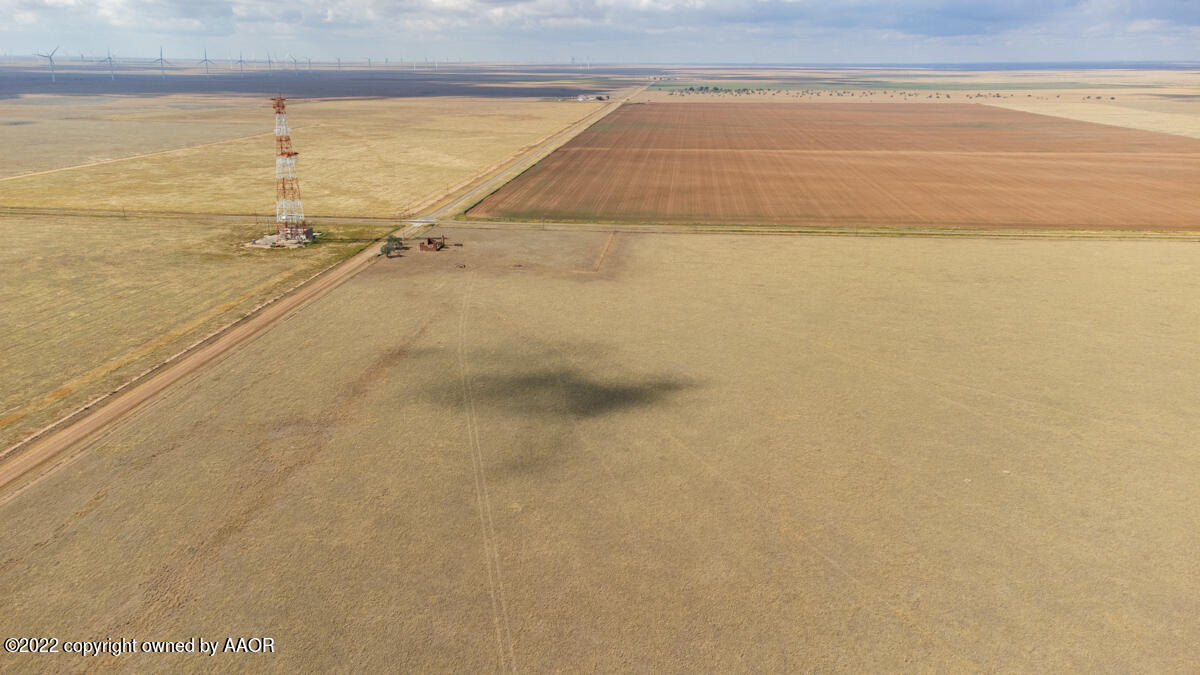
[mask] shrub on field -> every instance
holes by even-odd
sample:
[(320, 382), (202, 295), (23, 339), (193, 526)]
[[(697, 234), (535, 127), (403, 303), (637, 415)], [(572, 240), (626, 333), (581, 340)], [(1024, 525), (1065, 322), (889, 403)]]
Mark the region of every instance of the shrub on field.
[(388, 235), (380, 250), (381, 254), (390, 257), (394, 252), (398, 252), (404, 250), (403, 242), (400, 237), (393, 235)]

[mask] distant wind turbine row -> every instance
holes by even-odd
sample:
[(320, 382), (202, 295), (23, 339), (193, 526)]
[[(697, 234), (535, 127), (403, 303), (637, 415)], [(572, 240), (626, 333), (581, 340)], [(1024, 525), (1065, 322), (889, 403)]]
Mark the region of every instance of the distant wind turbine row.
[[(35, 56), (46, 59), (50, 69), (51, 83), (56, 83), (56, 65), (55, 56), (61, 47), (57, 46), (48, 52), (35, 52)], [(174, 63), (165, 59), (163, 48), (160, 46), (158, 58), (149, 60), (150, 64), (157, 65), (161, 79), (166, 80), (166, 67)], [(194, 62), (203, 66), (206, 78), (212, 78), (212, 66), (217, 65), (217, 61), (209, 59), (206, 47), (203, 51), (203, 57)], [(111, 79), (115, 80), (115, 60), (110, 50), (106, 50), (106, 57), (92, 60), (93, 63), (102, 63), (107, 65)], [(244, 77), (246, 61), (243, 57), (243, 53), (239, 52), (235, 62), (230, 55), (228, 62), (230, 71), (235, 69)], [(269, 50), (266, 54), (267, 77), (274, 74), (275, 66), (279, 60), (278, 56), (273, 58)], [(294, 73), (300, 74), (299, 63), (300, 59), (289, 53), (284, 58), (292, 61)], [(428, 67), (437, 72), (439, 63), (436, 58), (431, 62), (427, 56), (424, 61)], [(374, 69), (375, 59), (369, 54), (366, 58), (367, 69)], [(306, 71), (310, 73), (313, 69), (312, 57), (305, 57)], [(336, 71), (342, 71), (342, 59), (339, 55), (336, 59)], [(80, 63), (87, 63), (88, 59), (80, 52)], [(414, 59), (411, 63), (413, 72), (417, 72), (417, 63)], [(385, 68), (390, 66), (390, 59), (385, 57), (384, 62)], [(400, 58), (399, 63), (404, 65), (404, 59)]]

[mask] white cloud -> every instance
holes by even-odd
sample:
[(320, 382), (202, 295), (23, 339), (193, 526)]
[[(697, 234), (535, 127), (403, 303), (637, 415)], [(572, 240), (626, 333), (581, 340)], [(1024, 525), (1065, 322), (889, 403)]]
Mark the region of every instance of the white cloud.
[[(135, 43), (167, 39), (192, 44), (220, 39), (231, 47), (240, 41), (307, 41), (316, 53), (381, 44), (397, 52), (452, 39), (458, 48), (555, 55), (580, 45), (641, 58), (655, 58), (658, 53), (687, 53), (689, 58), (740, 59), (745, 56), (780, 54), (775, 60), (820, 60), (834, 44), (843, 54), (858, 46), (865, 59), (935, 58), (940, 47), (946, 59), (984, 53), (997, 60), (1039, 58), (1035, 53), (1006, 54), (1007, 46), (1036, 35), (1040, 44), (1056, 43), (1058, 52), (1040, 58), (1120, 59), (1103, 45), (1088, 42), (1108, 35), (1140, 36), (1146, 39), (1192, 35), (1200, 22), (1200, 0), (331, 0), (0, 0), (0, 15), (12, 18), (0, 34), (11, 34), (15, 27), (36, 42), (56, 42), (56, 35), (79, 36), (118, 34)], [(744, 48), (723, 55), (711, 52), (712, 44), (736, 44), (740, 39)]]

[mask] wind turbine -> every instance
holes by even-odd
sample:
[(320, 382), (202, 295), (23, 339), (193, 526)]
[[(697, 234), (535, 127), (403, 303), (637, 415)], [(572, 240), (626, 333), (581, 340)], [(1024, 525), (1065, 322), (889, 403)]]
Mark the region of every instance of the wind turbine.
[(272, 62), (271, 57), (269, 51), (267, 51), (268, 77), (270, 77), (272, 73)]
[(298, 74), (297, 65), (297, 60), (293, 55), (289, 53), (287, 56), (289, 58), (293, 61), (293, 72)]
[(243, 52), (239, 51), (239, 58), (237, 62), (236, 62), (239, 67), (239, 72), (244, 78), (244, 61), (242, 57), (242, 53)]
[(312, 69), (311, 63), (311, 59), (310, 57), (306, 57), (307, 63), (307, 69), (310, 73)]
[(160, 64), (160, 74), (162, 79), (165, 80), (165, 66), (168, 62), (164, 61), (162, 47), (160, 45), (160, 54), (159, 58), (151, 62)]
[(110, 72), (110, 80), (115, 80), (115, 75), (112, 56), (111, 55), (111, 51), (106, 49), (107, 56), (105, 60), (108, 64)]
[(341, 59), (340, 57), (341, 56), (337, 57), (337, 69), (340, 73), (341, 69)]
[(204, 52), (204, 58), (200, 63), (204, 65), (206, 73), (206, 78), (211, 78), (209, 68), (209, 64), (212, 63), (207, 56), (207, 51), (205, 47)]
[(53, 56), (57, 52), (59, 48), (57, 45), (48, 55), (40, 52), (36, 52), (35, 55), (43, 58), (47, 58), (50, 65), (52, 84), (56, 82), (55, 70)]

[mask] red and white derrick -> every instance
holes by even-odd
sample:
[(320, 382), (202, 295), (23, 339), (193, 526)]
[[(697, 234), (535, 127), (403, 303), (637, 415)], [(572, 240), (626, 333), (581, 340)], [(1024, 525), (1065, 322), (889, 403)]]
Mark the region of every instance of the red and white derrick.
[(311, 237), (306, 226), (299, 188), (296, 166), (297, 153), (293, 150), (285, 109), (285, 97), (278, 96), (271, 99), (275, 111), (276, 164), (276, 211), (277, 231), (280, 239), (291, 240), (302, 240)]

